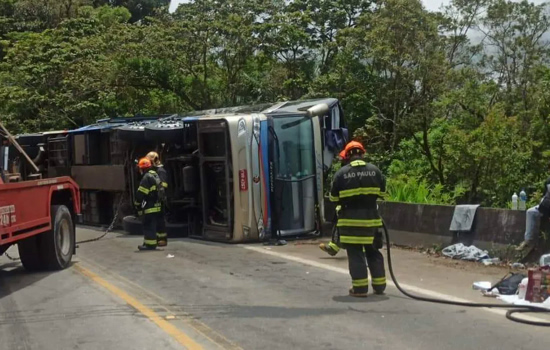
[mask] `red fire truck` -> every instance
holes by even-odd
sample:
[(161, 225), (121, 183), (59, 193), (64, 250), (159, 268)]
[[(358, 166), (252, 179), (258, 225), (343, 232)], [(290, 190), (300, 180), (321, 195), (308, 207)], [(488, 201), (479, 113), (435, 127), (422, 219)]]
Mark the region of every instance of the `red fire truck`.
[[(12, 245), (17, 244), (21, 261), (24, 267), (29, 271), (46, 270), (57, 270), (66, 268), (70, 263), (75, 250), (75, 227), (76, 217), (80, 215), (80, 195), (78, 185), (69, 177), (63, 177), (42, 179), (38, 175), (36, 179), (25, 180), (17, 174), (12, 174), (2, 171), (0, 178), (0, 256)], [(9, 140), (15, 144), (29, 162), (32, 162), (5, 128), (0, 123), (0, 127)]]

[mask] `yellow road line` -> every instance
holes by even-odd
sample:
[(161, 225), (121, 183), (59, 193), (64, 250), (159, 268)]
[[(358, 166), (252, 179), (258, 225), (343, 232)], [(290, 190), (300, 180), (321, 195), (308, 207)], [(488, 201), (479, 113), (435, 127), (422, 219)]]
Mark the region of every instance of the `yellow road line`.
[[(219, 348), (227, 350), (243, 350), (240, 346), (226, 338), (212, 329), (202, 322), (193, 317), (194, 316), (181, 309), (180, 313), (183, 313), (184, 318), (179, 319), (195, 331), (199, 333), (205, 338), (218, 346)], [(104, 275), (106, 275), (112, 278), (140, 291), (159, 304), (158, 307), (161, 308), (169, 314), (174, 312), (166, 305), (170, 303), (165, 299), (152, 291), (145, 288), (121, 275), (109, 270), (93, 261), (80, 257), (81, 262), (98, 270)]]
[(165, 320), (151, 309), (144, 305), (136, 299), (119, 288), (113, 285), (94, 273), (75, 263), (74, 267), (78, 272), (89, 278), (120, 298), (133, 307), (153, 322), (160, 328), (189, 350), (201, 350), (204, 348), (189, 337), (189, 336), (170, 323)]

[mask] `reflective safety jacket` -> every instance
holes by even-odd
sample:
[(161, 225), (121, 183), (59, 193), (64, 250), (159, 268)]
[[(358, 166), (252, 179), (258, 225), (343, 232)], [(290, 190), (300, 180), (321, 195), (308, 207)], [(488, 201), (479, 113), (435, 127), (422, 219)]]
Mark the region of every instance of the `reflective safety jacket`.
[(380, 170), (375, 166), (360, 159), (352, 160), (349, 164), (343, 167), (335, 174), (330, 195), (330, 200), (339, 204), (341, 208), (338, 213), (338, 220), (337, 225), (340, 235), (340, 242), (350, 244), (373, 244), (375, 233), (377, 228), (382, 226), (382, 221), (379, 215), (376, 202), (378, 198), (383, 198), (386, 190), (386, 181)]
[(158, 199), (157, 184), (155, 177), (159, 175), (153, 170), (149, 170), (148, 172), (144, 174), (142, 178), (135, 197), (135, 205), (138, 210), (138, 214), (149, 214), (161, 212), (161, 204)]

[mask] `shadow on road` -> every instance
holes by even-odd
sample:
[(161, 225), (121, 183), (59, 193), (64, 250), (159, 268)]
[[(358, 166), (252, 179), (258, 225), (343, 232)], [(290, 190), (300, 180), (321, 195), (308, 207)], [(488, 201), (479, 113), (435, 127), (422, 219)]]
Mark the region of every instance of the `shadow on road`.
[(345, 303), (373, 303), (385, 301), (390, 299), (388, 296), (384, 295), (370, 295), (366, 298), (360, 298), (354, 297), (347, 295), (343, 295), (345, 296), (335, 296), (331, 299), (336, 302)]
[[(56, 272), (37, 272), (31, 273), (26, 271), (20, 263), (14, 262), (15, 263), (3, 264), (0, 270), (0, 300), (1, 300), (16, 292), (29, 286), (43, 279)], [(15, 269), (8, 271), (6, 269), (12, 267), (16, 267)]]
[(239, 306), (221, 307), (211, 310), (200, 310), (205, 316), (212, 317), (251, 318), (255, 318), (259, 317), (263, 318), (284, 319), (291, 319), (303, 317), (344, 314), (348, 312), (348, 310), (340, 308), (316, 308), (294, 307), (264, 306), (253, 306), (237, 305)]
[(336, 257), (328, 256), (323, 256), (318, 258), (318, 259), (323, 260), (338, 260), (343, 261), (348, 259), (346, 255), (343, 255), (339, 256), (334, 256)]

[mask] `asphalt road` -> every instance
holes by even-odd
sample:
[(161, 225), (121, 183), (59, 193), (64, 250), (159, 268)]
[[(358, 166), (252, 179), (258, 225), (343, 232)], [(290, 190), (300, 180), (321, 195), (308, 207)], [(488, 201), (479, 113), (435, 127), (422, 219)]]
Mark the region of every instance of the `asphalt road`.
[[(291, 247), (274, 247), (227, 245), (191, 240), (171, 240), (165, 250), (152, 252), (135, 252), (141, 238), (111, 234), (101, 241), (81, 245), (70, 269), (54, 273), (28, 274), (17, 264), (0, 257), (0, 349), (240, 349), (455, 349), (545, 349), (550, 342), (548, 329), (512, 323), (499, 314), (482, 309), (472, 309), (416, 302), (402, 296), (391, 286), (385, 296), (370, 296), (366, 299), (356, 299), (346, 296), (350, 281), (345, 271), (345, 256), (326, 260), (314, 245), (297, 252)], [(407, 284), (414, 280), (413, 274), (418, 274), (418, 267), (402, 265), (399, 270)], [(79, 239), (97, 236), (97, 231), (79, 229)], [(426, 284), (435, 294), (444, 292), (433, 279)]]

